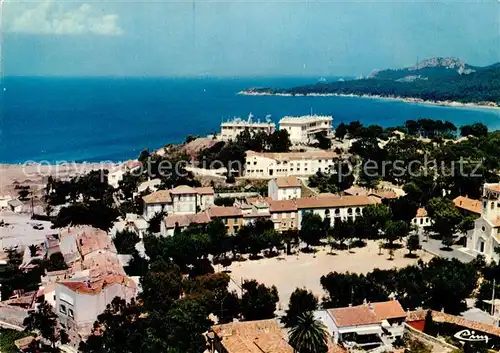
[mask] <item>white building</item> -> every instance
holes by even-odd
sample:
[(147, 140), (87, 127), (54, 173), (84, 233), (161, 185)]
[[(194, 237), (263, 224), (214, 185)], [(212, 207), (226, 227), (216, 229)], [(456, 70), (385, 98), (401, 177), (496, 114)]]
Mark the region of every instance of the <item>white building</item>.
[(80, 335), (80, 339), (85, 338), (86, 334), (90, 334), (91, 328), (99, 315), (105, 311), (107, 305), (117, 296), (124, 299), (128, 302), (137, 295), (136, 286), (133, 280), (122, 274), (110, 274), (91, 279), (78, 279), (56, 282), (55, 287), (56, 309), (60, 325), (65, 329), (73, 336)]
[(242, 119), (236, 117), (231, 120), (221, 123), (221, 131), (219, 135), (218, 134), (218, 139), (225, 141), (234, 140), (242, 131), (249, 130), (251, 133), (262, 132), (269, 134), (272, 134), (275, 130), (275, 123), (266, 117), (266, 122), (262, 122), (259, 120), (253, 122), (251, 113), (247, 120)]
[(320, 194), (317, 196), (297, 199), (296, 201), (298, 212), (298, 218), (297, 225), (300, 230), (303, 215), (310, 212), (318, 215), (323, 219), (330, 218), (330, 224), (332, 228), (336, 220), (354, 220), (362, 215), (364, 207), (379, 203), (374, 199), (367, 196), (344, 196), (328, 194)]
[(494, 249), (500, 245), (500, 184), (490, 184), (486, 183), (483, 189), (481, 216), (475, 220), (474, 229), (468, 232), (466, 247), (476, 253), (485, 255), (487, 260), (499, 260), (499, 256), (495, 253)]
[(286, 130), (289, 134), (291, 142), (295, 144), (306, 144), (311, 142), (315, 138), (315, 134), (319, 132), (325, 132), (328, 137), (332, 132), (332, 126), (333, 120), (332, 116), (327, 116), (312, 115), (308, 116), (304, 116), (296, 117), (286, 116), (279, 121), (280, 130)]
[(268, 184), (268, 195), (271, 199), (276, 200), (285, 200), (296, 199), (301, 197), (301, 184), (298, 178), (291, 176), (293, 177), (280, 177), (270, 180)]
[(148, 220), (157, 213), (162, 212), (169, 215), (194, 214), (207, 209), (214, 204), (214, 191), (212, 187), (193, 187), (182, 185), (169, 190), (159, 190), (142, 198), (144, 202), (143, 215), (144, 219)]
[(412, 220), (412, 224), (417, 227), (419, 228), (423, 228), (431, 225), (431, 218), (429, 217), (427, 212), (425, 208), (419, 208), (417, 211), (416, 215)]
[(171, 213), (173, 208), (172, 205), (172, 199), (169, 190), (159, 190), (143, 197), (144, 206), (143, 207), (143, 215), (144, 219), (148, 220), (158, 213)]
[(335, 343), (342, 342), (347, 346), (351, 346), (355, 344), (359, 347), (368, 349), (385, 344), (383, 342), (388, 340), (392, 341), (404, 335), (404, 323), (407, 315), (398, 301), (394, 300), (384, 302), (366, 303), (356, 306), (337, 308), (325, 310), (320, 310), (315, 312), (315, 317), (325, 324)]
[(13, 200), (9, 200), (7, 203), (11, 210), (12, 211), (16, 213), (20, 213), (23, 211), (24, 205), (19, 199), (11, 199)]
[(244, 176), (248, 178), (263, 178), (267, 179), (279, 176), (310, 176), (319, 171), (325, 172), (332, 168), (338, 155), (336, 153), (329, 151), (290, 152), (282, 153), (278, 153), (246, 151)]
[(68, 333), (70, 337), (70, 344), (77, 346), (79, 342), (91, 333), (92, 327), (96, 319), (105, 309), (108, 304), (117, 296), (129, 301), (137, 296), (137, 287), (134, 281), (126, 276), (111, 238), (105, 231), (87, 226), (79, 226), (62, 229), (57, 237), (48, 238), (45, 244), (48, 255), (52, 251), (61, 252), (67, 265), (68, 269), (46, 273), (42, 278), (43, 293), (46, 298), (55, 304), (55, 312), (58, 316), (59, 322)]

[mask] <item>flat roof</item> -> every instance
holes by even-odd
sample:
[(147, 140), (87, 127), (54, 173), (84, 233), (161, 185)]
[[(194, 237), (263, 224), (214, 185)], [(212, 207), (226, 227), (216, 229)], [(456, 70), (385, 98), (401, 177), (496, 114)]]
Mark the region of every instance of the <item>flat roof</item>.
[(286, 116), (281, 119), (279, 123), (281, 124), (286, 123), (292, 123), (298, 124), (309, 123), (319, 121), (332, 121), (334, 117), (327, 115), (308, 115), (304, 116), (296, 116), (298, 117), (290, 116)]

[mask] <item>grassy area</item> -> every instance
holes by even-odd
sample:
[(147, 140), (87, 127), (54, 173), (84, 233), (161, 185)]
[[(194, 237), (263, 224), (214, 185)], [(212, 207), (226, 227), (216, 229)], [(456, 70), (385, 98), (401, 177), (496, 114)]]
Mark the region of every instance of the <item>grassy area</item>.
[(5, 329), (0, 329), (0, 353), (15, 353), (19, 352), (17, 348), (14, 343), (18, 339), (23, 338), (31, 334), (27, 332), (20, 332), (15, 330)]

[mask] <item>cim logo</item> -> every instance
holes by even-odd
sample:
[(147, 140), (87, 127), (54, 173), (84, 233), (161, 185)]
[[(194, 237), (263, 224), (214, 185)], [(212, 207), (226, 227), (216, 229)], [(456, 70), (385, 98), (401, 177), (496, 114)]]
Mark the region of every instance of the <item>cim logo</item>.
[(489, 337), (485, 335), (476, 335), (474, 331), (467, 330), (463, 330), (458, 332), (453, 336), (456, 338), (462, 341), (473, 342), (483, 342), (483, 341), (487, 343), (489, 339)]

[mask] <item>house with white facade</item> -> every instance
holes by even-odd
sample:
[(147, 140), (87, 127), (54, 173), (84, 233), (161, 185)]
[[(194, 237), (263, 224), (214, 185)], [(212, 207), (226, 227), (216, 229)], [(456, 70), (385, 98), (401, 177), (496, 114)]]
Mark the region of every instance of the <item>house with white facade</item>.
[(307, 144), (311, 142), (315, 139), (315, 135), (320, 132), (324, 132), (328, 136), (330, 136), (332, 132), (333, 116), (308, 115), (310, 116), (305, 116), (295, 117), (289, 116), (283, 117), (279, 122), (280, 130), (286, 130), (290, 137), (291, 142), (295, 144)]
[(297, 225), (300, 230), (302, 218), (305, 213), (312, 213), (317, 214), (323, 219), (330, 218), (330, 224), (332, 228), (336, 220), (342, 220), (344, 221), (349, 219), (354, 221), (357, 217), (361, 217), (364, 207), (378, 203), (374, 198), (367, 196), (344, 196), (329, 194), (319, 194), (318, 196), (302, 198), (295, 200), (297, 205), (298, 215)]
[(298, 222), (298, 218), (297, 205), (296, 200), (292, 199), (288, 200), (269, 200), (269, 208), (271, 215), (271, 219), (273, 222), (274, 228), (279, 231), (284, 231), (294, 229), (298, 229), (299, 225)]
[(108, 304), (117, 296), (124, 299), (128, 302), (137, 295), (136, 286), (134, 281), (123, 274), (109, 274), (98, 277), (75, 279), (57, 282), (55, 286), (56, 309), (60, 325), (75, 336), (80, 336), (78, 341), (85, 338), (91, 333), (91, 329), (98, 315), (104, 312)]
[(261, 122), (260, 120), (254, 121), (251, 113), (248, 119), (243, 119), (236, 117), (230, 120), (221, 123), (221, 131), (217, 138), (223, 141), (235, 140), (238, 135), (243, 131), (247, 130), (251, 133), (263, 132), (267, 134), (272, 134), (276, 129), (275, 123), (268, 118), (266, 118), (266, 121)]
[(384, 302), (368, 303), (366, 302), (360, 305), (316, 311), (314, 316), (325, 324), (335, 343), (342, 343), (349, 347), (355, 346), (359, 348), (368, 349), (383, 345), (403, 336), (404, 332), (404, 323), (407, 315), (397, 300), (391, 300)]
[(313, 175), (318, 171), (327, 172), (333, 167), (338, 155), (333, 151), (322, 151), (292, 152), (278, 153), (246, 151), (244, 176), (248, 178), (255, 178), (268, 179), (283, 176), (303, 176), (305, 177)]
[(427, 227), (431, 225), (431, 219), (428, 215), (427, 209), (423, 208), (418, 208), (417, 211), (416, 216), (412, 219), (411, 223), (415, 226), (419, 228), (422, 228)]
[(212, 187), (192, 187), (184, 185), (180, 185), (170, 190), (160, 190), (143, 197), (144, 204), (143, 211), (143, 215), (144, 219), (148, 220), (156, 214), (162, 212), (169, 215), (178, 214), (194, 214), (205, 210), (212, 206), (214, 202), (214, 191)]
[(293, 176), (289, 177), (280, 177), (272, 179), (268, 182), (268, 194), (271, 199), (276, 200), (285, 200), (296, 199), (301, 197), (301, 181), (296, 177)]
[(491, 184), (485, 183), (483, 189), (483, 193), (481, 201), (481, 214), (479, 218), (475, 220), (474, 229), (468, 232), (466, 244), (467, 248), (479, 254), (485, 255), (487, 260), (499, 260), (499, 256), (495, 253), (494, 249), (500, 245), (500, 184)]
[[(108, 304), (117, 296), (129, 301), (137, 295), (137, 286), (134, 281), (127, 276), (124, 271), (112, 240), (108, 234), (102, 230), (87, 226), (79, 226), (62, 229), (57, 237), (48, 237), (45, 244), (47, 252), (51, 249), (61, 252), (69, 268), (60, 271), (48, 272), (42, 278), (41, 291), (46, 299), (54, 304), (55, 310), (60, 324), (68, 333), (70, 337), (70, 344), (76, 346), (91, 333), (92, 327), (98, 315), (102, 313)], [(56, 247), (55, 241), (60, 241)]]
[(159, 190), (143, 197), (143, 204), (144, 202), (143, 211), (143, 215), (144, 219), (148, 220), (158, 213), (171, 213), (173, 209), (172, 200), (169, 190)]
[(192, 224), (205, 224), (209, 223), (211, 219), (207, 211), (195, 214), (191, 214), (169, 215), (164, 218), (160, 225), (160, 232), (161, 236), (173, 236), (176, 230), (177, 229), (181, 231), (185, 229)]

